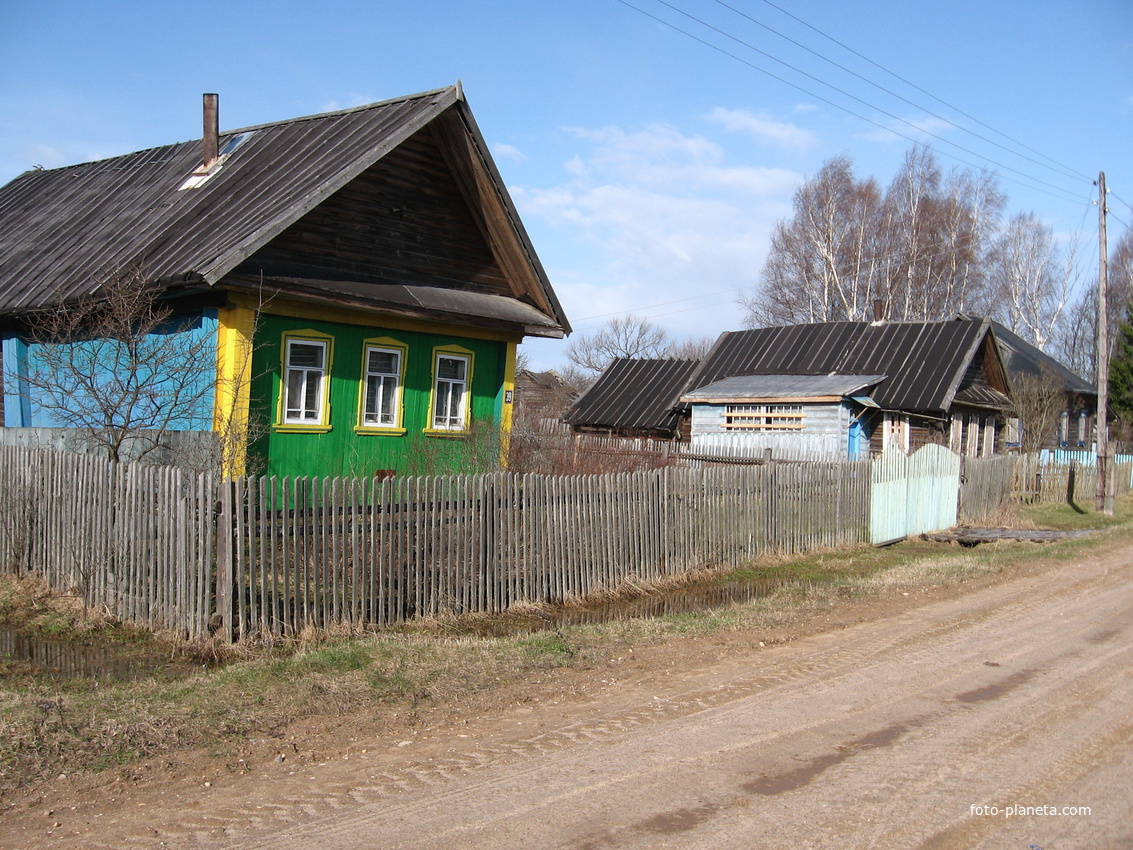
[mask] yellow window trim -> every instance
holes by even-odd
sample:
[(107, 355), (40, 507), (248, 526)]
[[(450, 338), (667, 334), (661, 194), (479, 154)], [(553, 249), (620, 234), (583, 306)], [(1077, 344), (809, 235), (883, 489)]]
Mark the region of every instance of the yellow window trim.
[[(430, 397), (427, 412), (427, 420), (424, 432), (425, 436), (452, 437), (466, 436), (470, 432), (472, 387), (474, 375), (475, 353), (458, 345), (451, 344), (433, 347), (432, 355)], [(436, 408), (437, 369), (439, 358), (444, 355), (458, 356), (467, 359), (462, 419), (463, 429), (438, 429), (434, 427)]]
[[(402, 436), (407, 433), (404, 423), (404, 388), (409, 348), (408, 344), (390, 337), (378, 337), (362, 340), (362, 357), (358, 396), (358, 405), (354, 431), (359, 434), (393, 436)], [(395, 424), (390, 426), (372, 425), (364, 424), (365, 397), (367, 390), (368, 359), (367, 352), (369, 348), (374, 348), (400, 351), (398, 381), (395, 403)]]
[[(284, 433), (325, 433), (332, 429), (330, 417), (330, 388), (333, 360), (334, 336), (311, 329), (284, 331), (281, 337), (280, 363), (281, 367), (276, 416), (272, 431)], [(321, 391), (321, 419), (315, 423), (286, 422), (284, 402), (286, 394), (289, 346), (292, 341), (307, 341), (324, 343), (326, 347), (326, 358), (323, 369), (324, 375)]]

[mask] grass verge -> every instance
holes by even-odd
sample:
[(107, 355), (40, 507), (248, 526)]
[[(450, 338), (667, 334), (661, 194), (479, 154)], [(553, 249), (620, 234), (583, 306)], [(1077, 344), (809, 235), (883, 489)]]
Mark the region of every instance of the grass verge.
[[(590, 669), (631, 648), (674, 638), (744, 630), (753, 642), (773, 630), (793, 627), (847, 599), (880, 598), (986, 577), (1037, 557), (1069, 559), (1118, 534), (1133, 541), (1133, 498), (1121, 499), (1113, 521), (1062, 504), (1020, 509), (1020, 524), (1068, 529), (1108, 525), (1109, 530), (1085, 539), (1052, 544), (997, 544), (968, 549), (913, 540), (883, 549), (866, 547), (762, 561), (744, 570), (707, 579), (718, 584), (760, 583), (768, 591), (756, 598), (719, 607), (558, 627), (501, 637), (484, 637), (484, 617), (420, 621), (394, 629), (350, 638), (305, 633), (285, 646), (248, 651), (226, 665), (168, 682), (156, 678), (114, 685), (81, 678), (64, 681), (10, 671), (0, 678), (0, 790), (0, 797), (58, 774), (121, 768), (154, 756), (170, 757), (188, 749), (207, 748), (221, 759), (230, 758), (249, 737), (283, 738), (292, 725), (307, 718), (341, 718), (361, 711), (374, 718), (398, 712), (403, 719), (423, 706), (455, 702), (554, 668)], [(0, 584), (0, 620), (32, 632), (132, 646), (150, 644), (175, 650), (155, 637), (82, 610), (74, 600), (54, 595), (38, 584), (11, 581)], [(659, 591), (639, 587), (636, 596)]]

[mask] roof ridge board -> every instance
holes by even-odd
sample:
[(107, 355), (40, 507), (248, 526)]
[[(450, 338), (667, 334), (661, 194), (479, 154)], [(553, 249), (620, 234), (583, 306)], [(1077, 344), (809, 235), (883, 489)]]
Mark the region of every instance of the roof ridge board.
[(222, 136), (251, 132), (282, 126), (344, 116), (369, 110), (389, 107), (396, 104), (431, 98), (440, 98), (451, 93), (453, 103), (464, 100), (464, 95), (459, 83), (436, 89), (351, 107), (269, 122), (223, 131)]
[[(38, 175), (60, 175), (68, 171), (89, 170), (120, 160), (143, 155), (187, 145), (199, 145), (201, 140), (185, 140), (153, 146), (110, 156), (49, 168), (34, 167), (26, 170), (3, 186), (9, 186), (13, 183), (24, 178), (36, 179)], [(155, 164), (163, 164), (165, 160)], [(228, 135), (222, 132), (221, 136)]]
[[(451, 91), (455, 93), (455, 100), (464, 100), (459, 83), (428, 91), (347, 108), (224, 130), (220, 131), (219, 135), (222, 140), (242, 133), (262, 130), (285, 125), (312, 121), (325, 118), (337, 117), (405, 102), (443, 95)], [(91, 168), (118, 160), (186, 145), (200, 146), (202, 138), (194, 138), (150, 146), (118, 154), (50, 168), (33, 167), (20, 173), (5, 185), (30, 175), (49, 174), (56, 174), (71, 170)]]

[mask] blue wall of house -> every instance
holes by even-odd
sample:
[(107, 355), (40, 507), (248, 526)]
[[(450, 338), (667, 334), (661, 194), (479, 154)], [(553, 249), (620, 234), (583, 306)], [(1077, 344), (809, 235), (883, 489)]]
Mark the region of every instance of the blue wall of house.
[(812, 453), (817, 455), (848, 454), (850, 426), (854, 419), (854, 411), (849, 401), (840, 403), (809, 403), (801, 405), (804, 414), (803, 427), (797, 430), (729, 430), (726, 426), (726, 404), (694, 403), (691, 408), (691, 441), (694, 446), (708, 449), (712, 446), (733, 447), (755, 450), (770, 449), (774, 452), (783, 452), (793, 456), (803, 453)]
[[(199, 399), (185, 415), (169, 424), (173, 430), (211, 430), (216, 372), (217, 313), (213, 308), (195, 314), (170, 318), (165, 333), (150, 335), (157, 350), (191, 352), (193, 365), (188, 375), (187, 389), (182, 397), (199, 395)], [(32, 387), (26, 379), (42, 365), (36, 354), (42, 347), (13, 332), (6, 332), (0, 337), (3, 359), (4, 426), (9, 427), (62, 427), (67, 424), (54, 415), (43, 391)], [(81, 414), (87, 410), (81, 397), (66, 407), (68, 411)], [(93, 343), (72, 343), (92, 354), (98, 350)], [(106, 360), (108, 355), (103, 353), (94, 355)], [(171, 355), (170, 362), (180, 359), (175, 355)], [(91, 418), (92, 425), (99, 420)]]

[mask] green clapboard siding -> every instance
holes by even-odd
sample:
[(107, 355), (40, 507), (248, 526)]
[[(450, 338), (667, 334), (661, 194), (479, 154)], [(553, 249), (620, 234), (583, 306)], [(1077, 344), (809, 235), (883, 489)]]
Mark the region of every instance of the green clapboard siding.
[[(256, 425), (250, 452), (251, 469), (278, 476), (379, 475), (390, 471), (400, 474), (425, 474), (485, 470), (498, 464), (500, 408), (507, 347), (505, 342), (463, 338), (455, 328), (453, 334), (434, 334), (262, 315), (257, 326), (253, 367), (251, 416)], [(334, 339), (329, 374), (329, 430), (316, 433), (292, 432), (279, 428), (283, 334), (311, 331)], [(406, 346), (403, 398), (403, 434), (358, 433), (364, 342), (376, 338), (390, 338)], [(471, 380), (471, 433), (464, 436), (428, 436), (434, 352), (438, 346), (458, 346), (471, 352), (474, 359)]]

